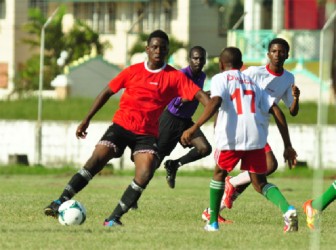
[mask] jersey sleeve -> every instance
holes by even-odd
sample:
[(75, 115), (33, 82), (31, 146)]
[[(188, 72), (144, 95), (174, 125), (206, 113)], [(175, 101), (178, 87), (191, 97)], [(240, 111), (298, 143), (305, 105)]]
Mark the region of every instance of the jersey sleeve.
[(117, 93), (120, 89), (125, 88), (125, 83), (126, 83), (128, 79), (130, 74), (129, 69), (130, 68), (125, 68), (127, 69), (122, 70), (117, 76), (110, 81), (108, 85), (111, 90), (115, 93)]
[(253, 76), (252, 71), (253, 73), (253, 69), (251, 66), (242, 71), (242, 73), (250, 77), (251, 77), (252, 74)]
[(292, 81), (291, 79), (292, 84), (288, 89), (287, 87), (287, 89), (283, 96), (282, 95), (282, 99), (285, 104), (289, 109), (292, 104), (294, 100), (294, 98), (292, 94), (292, 86), (293, 85), (295, 80), (293, 75), (291, 75), (291, 77)]
[(223, 77), (219, 74), (216, 74), (211, 80), (211, 84), (210, 88), (211, 96), (212, 97), (218, 96), (223, 98), (225, 91), (225, 85), (223, 81), (222, 80)]

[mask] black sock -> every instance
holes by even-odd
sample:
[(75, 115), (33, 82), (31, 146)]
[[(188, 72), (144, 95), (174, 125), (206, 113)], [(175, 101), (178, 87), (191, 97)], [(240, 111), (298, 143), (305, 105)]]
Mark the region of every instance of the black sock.
[(135, 204), (136, 204), (140, 197), (145, 187), (141, 187), (133, 180), (132, 182), (125, 191), (121, 198), (121, 199), (116, 207), (112, 213), (106, 220), (106, 221), (115, 220), (119, 220), (122, 216), (124, 214)]
[(87, 170), (83, 168), (82, 168), (74, 175), (66, 186), (61, 195), (59, 199), (62, 203), (63, 202), (67, 200), (70, 200), (73, 196), (84, 188), (92, 178), (92, 177), (91, 173)]
[(198, 151), (196, 148), (191, 149), (186, 155), (185, 155), (178, 160), (178, 161), (180, 164), (181, 165), (187, 164), (188, 163), (193, 162), (197, 160), (202, 158), (203, 157)]

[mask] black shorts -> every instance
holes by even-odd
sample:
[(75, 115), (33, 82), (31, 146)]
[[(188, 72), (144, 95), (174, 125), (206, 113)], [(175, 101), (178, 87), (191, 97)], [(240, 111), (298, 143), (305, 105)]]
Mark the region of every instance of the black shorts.
[[(158, 140), (159, 154), (162, 160), (164, 156), (168, 156), (173, 150), (176, 147), (177, 143), (181, 143), (180, 139), (184, 131), (194, 125), (193, 119), (186, 119), (177, 117), (171, 114), (169, 111), (165, 110), (160, 117), (159, 122), (159, 138)], [(198, 129), (192, 138), (203, 137), (205, 136), (200, 129)], [(192, 146), (187, 146), (190, 147)]]
[(105, 145), (114, 149), (116, 153), (114, 157), (117, 158), (122, 156), (127, 145), (132, 151), (132, 155), (136, 154), (140, 152), (146, 152), (154, 154), (158, 157), (158, 152), (157, 139), (155, 136), (149, 135), (141, 135), (135, 134), (125, 129), (119, 125), (114, 123), (107, 130), (98, 143), (101, 145)]

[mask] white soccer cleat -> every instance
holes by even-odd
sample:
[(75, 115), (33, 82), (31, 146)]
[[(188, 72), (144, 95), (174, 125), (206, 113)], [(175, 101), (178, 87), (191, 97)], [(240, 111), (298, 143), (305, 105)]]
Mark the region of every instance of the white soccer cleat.
[(298, 231), (298, 220), (297, 213), (296, 209), (292, 206), (289, 206), (288, 210), (287, 211), (283, 216), (285, 225), (284, 228), (284, 232), (293, 232)]
[(219, 231), (219, 229), (218, 222), (214, 222), (211, 224), (206, 224), (206, 227), (205, 225), (204, 230), (210, 232), (214, 232)]

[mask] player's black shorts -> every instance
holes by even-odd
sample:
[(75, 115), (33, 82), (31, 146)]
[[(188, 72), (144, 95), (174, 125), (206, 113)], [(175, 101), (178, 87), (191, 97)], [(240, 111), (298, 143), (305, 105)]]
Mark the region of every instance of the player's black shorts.
[(135, 134), (125, 129), (119, 125), (114, 123), (107, 130), (98, 143), (101, 145), (105, 145), (114, 149), (116, 154), (114, 157), (116, 158), (121, 157), (124, 151), (127, 146), (131, 149), (132, 155), (136, 154), (140, 152), (148, 152), (154, 154), (158, 157), (158, 152), (157, 139), (155, 136), (149, 135), (141, 135)]
[[(169, 111), (165, 110), (160, 117), (159, 124), (159, 137), (158, 141), (159, 153), (160, 156), (168, 156), (173, 150), (176, 147), (177, 143), (181, 143), (180, 139), (184, 131), (194, 125), (194, 123), (191, 118), (187, 119), (177, 117), (171, 114)], [(200, 129), (198, 129), (192, 138), (196, 138), (204, 135)]]

